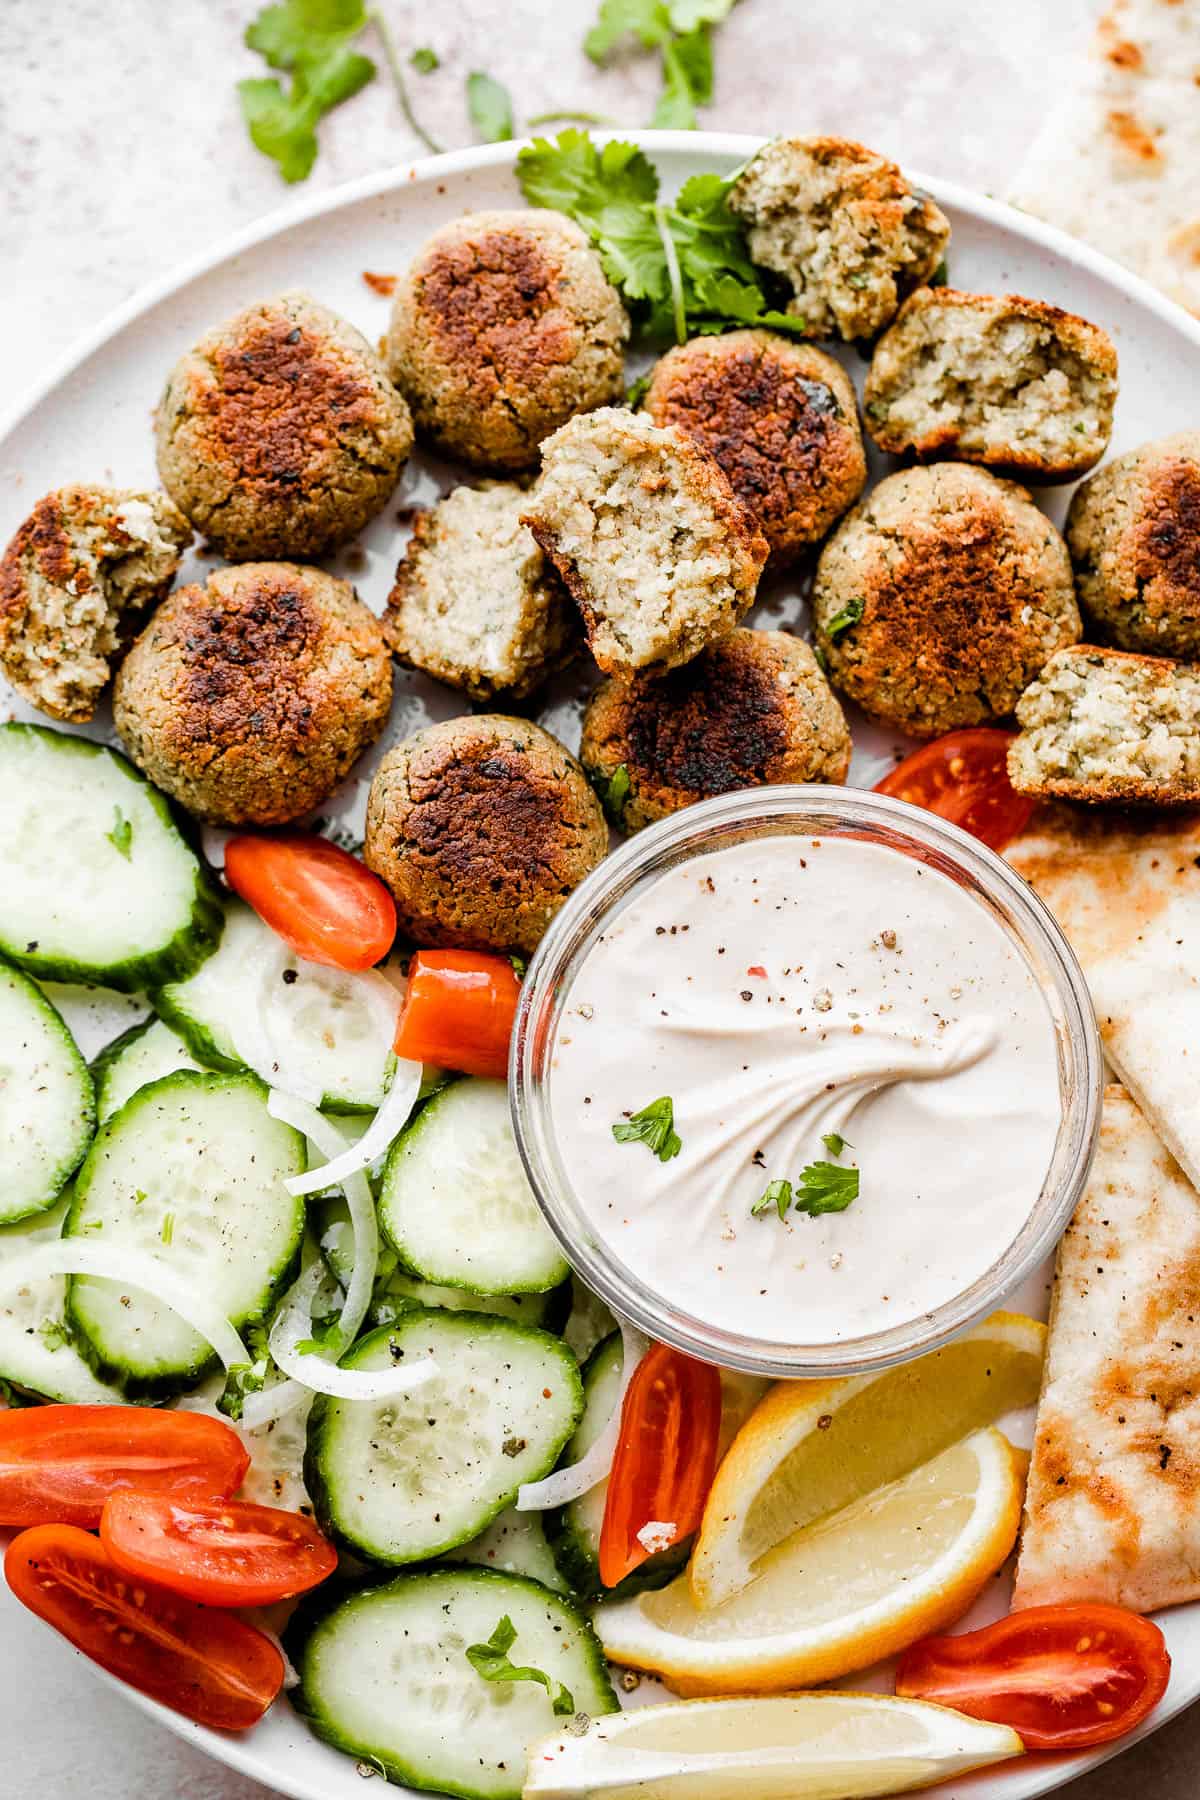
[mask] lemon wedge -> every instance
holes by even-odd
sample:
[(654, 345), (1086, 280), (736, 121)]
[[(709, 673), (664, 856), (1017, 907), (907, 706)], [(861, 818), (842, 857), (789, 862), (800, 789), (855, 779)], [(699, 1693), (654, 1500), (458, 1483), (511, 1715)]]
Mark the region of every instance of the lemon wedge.
[(522, 1800), (710, 1800), (859, 1800), (913, 1790), (1022, 1753), (1021, 1739), (1008, 1727), (980, 1722), (936, 1705), (891, 1697), (837, 1692), (754, 1699), (722, 1699), (652, 1707), (592, 1720), (583, 1734), (560, 1731), (534, 1747)]
[(697, 1609), (685, 1574), (661, 1590), (597, 1608), (594, 1623), (606, 1654), (617, 1662), (660, 1674), (670, 1687), (685, 1695), (752, 1693), (813, 1685), (861, 1669), (958, 1619), (1011, 1550), (1019, 1522), (1026, 1457), (990, 1426), (960, 1441), (928, 1463), (793, 1535), (759, 1561), (753, 1583), (717, 1608)]
[(1037, 1399), (1046, 1341), (1046, 1326), (1021, 1314), (996, 1313), (957, 1341), (915, 1361), (865, 1377), (777, 1383), (743, 1425), (721, 1465), (707, 1503), (690, 1570), (693, 1597), (699, 1607), (719, 1606), (753, 1580), (758, 1560), (792, 1533), (912, 1470), (964, 1436)]

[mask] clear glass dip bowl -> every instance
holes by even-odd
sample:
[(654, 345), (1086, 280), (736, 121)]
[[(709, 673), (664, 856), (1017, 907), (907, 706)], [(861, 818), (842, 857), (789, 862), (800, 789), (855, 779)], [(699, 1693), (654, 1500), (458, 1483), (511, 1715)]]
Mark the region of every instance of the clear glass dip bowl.
[[(799, 785), (738, 792), (700, 803), (639, 833), (615, 852), (576, 890), (552, 923), (525, 975), (510, 1061), (511, 1108), (517, 1144), (536, 1199), (572, 1266), (615, 1312), (661, 1342), (718, 1364), (766, 1376), (790, 1378), (850, 1375), (885, 1367), (937, 1348), (1000, 1305), (1054, 1247), (1080, 1198), (1096, 1144), (1103, 1079), (1101, 1046), (1089, 995), (1075, 957), (1046, 907), (1002, 859), (968, 834), (928, 812), (866, 790)], [(575, 1192), (556, 1139), (549, 1099), (549, 1065), (561, 1003), (600, 929), (671, 866), (712, 851), (773, 835), (802, 837), (852, 835), (922, 860), (965, 889), (1005, 932), (1040, 986), (1055, 1031), (1062, 1121), (1045, 1181), (1029, 1215), (1008, 1248), (980, 1278), (932, 1311), (876, 1332), (830, 1342), (780, 1342), (725, 1330), (669, 1302), (600, 1240)]]

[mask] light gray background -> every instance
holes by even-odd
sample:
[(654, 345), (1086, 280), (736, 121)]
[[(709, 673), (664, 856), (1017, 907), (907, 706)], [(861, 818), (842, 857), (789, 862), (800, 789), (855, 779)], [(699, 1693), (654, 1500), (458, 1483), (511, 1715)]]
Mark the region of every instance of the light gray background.
[[(0, 0), (0, 411), (7, 411), (74, 339), (136, 288), (294, 197), (245, 138), (233, 91), (234, 80), (263, 69), (239, 42), (256, 0)], [(717, 97), (704, 122), (745, 131), (835, 131), (861, 138), (903, 161), (1001, 195), (1087, 35), (1095, 0), (743, 0), (719, 35)], [(146, 1720), (93, 1680), (77, 1657), (0, 1592), (0, 1793), (28, 1800), (168, 1800), (267, 1800), (268, 1790), (232, 1774)], [(470, 141), (461, 87), (467, 70), (484, 68), (509, 84), (520, 119), (550, 108), (586, 105), (630, 125), (647, 121), (657, 84), (652, 58), (634, 56), (608, 71), (593, 70), (580, 49), (596, 0), (386, 0), (385, 10), (404, 49), (430, 43), (443, 61), (439, 73), (409, 82), (424, 122), (447, 148)], [(320, 160), (303, 194), (409, 158), (417, 149), (387, 85), (380, 80), (325, 123)], [(1200, 1711), (1070, 1789), (1071, 1800), (1119, 1800), (1137, 1787), (1163, 1800), (1193, 1800), (1200, 1785)]]

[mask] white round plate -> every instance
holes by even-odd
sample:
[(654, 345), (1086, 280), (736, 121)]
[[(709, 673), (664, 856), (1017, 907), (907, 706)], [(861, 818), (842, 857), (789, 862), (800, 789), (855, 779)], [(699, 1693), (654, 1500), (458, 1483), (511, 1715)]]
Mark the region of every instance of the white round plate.
[[(41, 493), (74, 480), (156, 486), (151, 414), (170, 366), (203, 330), (246, 304), (288, 288), (304, 287), (377, 339), (385, 329), (389, 305), (363, 281), (363, 272), (399, 272), (431, 230), (465, 210), (523, 203), (512, 172), (517, 146), (507, 144), (457, 153), (377, 175), (278, 214), (132, 300), (59, 367), (19, 415), (0, 426), (0, 544), (6, 542)], [(1200, 326), (1172, 303), (1104, 257), (1047, 225), (940, 179), (915, 177), (942, 205), (954, 225), (949, 260), (953, 285), (979, 291), (1024, 293), (1079, 313), (1108, 329), (1118, 348), (1122, 375), (1112, 449), (1118, 451), (1200, 422)], [(200, 1728), (122, 1686), (131, 1700), (216, 1758), (297, 1800), (362, 1800), (363, 1778), (352, 1760), (320, 1744), (284, 1701), (251, 1733), (236, 1737)], [(393, 501), (356, 546), (328, 565), (354, 581), (367, 603), (382, 611), (404, 535), (404, 510), (430, 501), (459, 477), (446, 465), (415, 457)], [(1072, 1758), (1037, 1756), (935, 1790), (978, 1800), (1027, 1800), (1050, 1792), (1134, 1740)], [(670, 190), (692, 173), (734, 169), (759, 143), (754, 137), (698, 133), (624, 133), (643, 143)], [(1200, 1696), (1200, 1609), (1198, 1602), (1162, 1616), (1174, 1664), (1168, 1696), (1141, 1736)], [(398, 674), (396, 700), (386, 741), (463, 709), (455, 695), (420, 676)], [(130, 1021), (129, 1005), (80, 1000), (69, 1009), (87, 1054)], [(851, 779), (867, 785), (891, 764), (898, 742), (852, 718), (856, 749)], [(759, 621), (807, 629), (802, 582), (774, 585), (757, 610)], [(577, 745), (581, 689), (576, 680), (554, 691), (540, 716), (573, 749)], [(360, 821), (365, 784), (379, 752), (366, 760), (333, 809), (349, 822)], [(967, 1623), (982, 1623), (1006, 1610), (1009, 1586), (1006, 1574), (991, 1585)], [(1045, 1316), (1049, 1283), (1047, 1272), (1010, 1303)], [(1037, 498), (1061, 523), (1070, 489), (1044, 488)], [(0, 716), (37, 717), (0, 685)], [(853, 349), (840, 356), (859, 386), (866, 366)], [(844, 1683), (858, 1688), (886, 1686), (886, 1669)], [(180, 579), (202, 579), (212, 562), (192, 557)], [(874, 478), (886, 460), (872, 455)]]

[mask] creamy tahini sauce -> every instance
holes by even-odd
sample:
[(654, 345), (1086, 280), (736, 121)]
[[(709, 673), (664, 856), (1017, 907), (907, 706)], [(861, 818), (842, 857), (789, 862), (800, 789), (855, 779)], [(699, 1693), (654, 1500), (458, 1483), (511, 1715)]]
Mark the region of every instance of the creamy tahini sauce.
[[(1005, 932), (972, 896), (926, 864), (865, 840), (787, 837), (762, 838), (697, 857), (666, 872), (615, 915), (584, 958), (561, 1007), (550, 1073), (550, 1104), (561, 1157), (586, 1216), (617, 1257), (670, 1303), (723, 1330), (797, 1344), (834, 1341), (913, 1320), (968, 1287), (1010, 1246), (1039, 1196), (1061, 1120), (1053, 1023), (1034, 977)], [(860, 1196), (841, 1214), (750, 1213), (767, 1184), (820, 1160), (859, 1167)], [(643, 1143), (616, 1143), (611, 1126), (665, 1094), (672, 1098), (681, 1152), (663, 1163)], [(852, 1144), (834, 1159), (821, 1140), (834, 1131)]]

